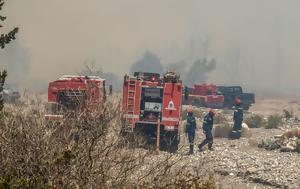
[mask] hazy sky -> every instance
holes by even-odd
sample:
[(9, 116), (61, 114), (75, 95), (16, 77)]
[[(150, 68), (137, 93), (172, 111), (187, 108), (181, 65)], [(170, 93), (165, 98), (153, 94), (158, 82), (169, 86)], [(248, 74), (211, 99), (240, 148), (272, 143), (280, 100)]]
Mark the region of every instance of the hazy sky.
[(6, 29), (15, 25), (20, 27), (20, 32), (16, 41), (0, 52), (0, 66), (8, 68), (11, 74), (9, 81), (18, 85), (30, 88), (46, 85), (50, 81), (63, 74), (70, 74), (79, 72), (84, 62), (93, 61), (106, 71), (122, 75), (130, 70), (130, 66), (148, 50), (158, 55), (163, 64), (175, 63), (183, 60), (190, 63), (198, 58), (215, 58), (217, 62), (217, 69), (209, 76), (209, 82), (214, 82), (218, 84), (239, 84), (257, 92), (276, 92), (284, 90), (288, 92), (300, 92), (300, 20), (300, 0), (228, 0), (224, 1), (194, 0), (83, 0), (7, 0), (2, 14), (7, 15)]

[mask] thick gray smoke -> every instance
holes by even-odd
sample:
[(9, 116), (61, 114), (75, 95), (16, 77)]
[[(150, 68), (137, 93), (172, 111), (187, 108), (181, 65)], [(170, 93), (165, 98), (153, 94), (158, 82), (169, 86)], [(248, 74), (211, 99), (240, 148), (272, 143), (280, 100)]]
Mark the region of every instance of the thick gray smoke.
[(131, 74), (135, 72), (143, 72), (158, 73), (162, 74), (164, 71), (163, 66), (160, 61), (159, 57), (155, 54), (148, 51), (146, 51), (141, 59), (134, 63), (131, 68)]
[(202, 59), (199, 59), (194, 62), (190, 67), (188, 71), (184, 76), (184, 80), (186, 84), (190, 85), (197, 84), (206, 83), (208, 78), (208, 74), (215, 70), (216, 68), (216, 63), (215, 59), (213, 59), (209, 61), (208, 62), (206, 58)]
[(198, 59), (195, 61), (187, 63), (189, 61), (180, 61), (176, 63), (170, 64), (168, 65), (166, 70), (173, 71), (174, 71), (181, 75), (182, 80), (184, 81), (185, 85), (189, 85), (205, 83), (208, 82), (210, 74), (216, 69), (216, 63), (215, 59), (212, 59), (208, 61), (206, 58), (201, 58), (203, 59)]
[(17, 41), (7, 46), (1, 53), (1, 58), (0, 69), (4, 69), (4, 68), (8, 71), (8, 75), (6, 84), (11, 88), (17, 88), (15, 89), (22, 88), (27, 82), (31, 82), (29, 80), (30, 76), (29, 75), (31, 63), (31, 58), (29, 53), (27, 49), (26, 49)]
[(180, 61), (167, 65), (166, 70), (171, 71), (173, 71), (179, 73), (181, 75), (185, 75), (185, 74), (187, 70), (188, 65), (187, 62), (182, 60), (183, 61)]
[[(299, 13), (300, 1), (296, 0), (283, 1), (279, 0), (230, 0), (222, 1), (190, 0), (186, 1), (178, 0), (133, 0), (119, 1), (91, 0), (87, 1), (77, 0), (28, 0), (24, 1), (16, 0), (7, 0), (3, 14), (9, 17), (4, 24), (8, 28), (19, 25), (20, 29), (16, 43), (23, 47), (29, 56), (30, 65), (25, 79), (24, 87), (33, 88), (41, 83), (46, 83), (65, 74), (73, 74), (82, 68), (82, 62), (87, 59), (94, 60), (106, 71), (116, 74), (120, 77), (129, 72), (132, 65), (148, 49), (156, 54), (164, 69), (170, 64), (183, 59), (187, 64), (186, 69), (181, 72), (188, 71), (193, 61), (207, 57), (207, 61), (214, 57), (218, 62), (216, 69), (204, 77), (208, 82), (223, 85), (241, 85), (249, 90), (261, 93), (269, 92), (279, 94), (285, 93), (297, 95), (300, 91), (299, 83), (300, 57), (300, 30)], [(0, 67), (6, 67), (3, 61), (6, 52), (2, 51), (0, 58)], [(10, 44), (11, 54), (18, 53), (18, 47)], [(16, 68), (10, 68), (12, 75), (20, 75)], [(17, 77), (8, 78), (15, 83), (19, 82)], [(159, 71), (160, 68), (152, 71)]]

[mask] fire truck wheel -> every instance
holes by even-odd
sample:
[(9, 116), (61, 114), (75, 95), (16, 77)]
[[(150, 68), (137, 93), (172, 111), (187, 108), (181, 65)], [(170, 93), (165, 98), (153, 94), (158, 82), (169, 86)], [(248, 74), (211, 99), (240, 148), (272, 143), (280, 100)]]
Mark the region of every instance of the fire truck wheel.
[(180, 141), (180, 139), (177, 131), (173, 132), (166, 132), (163, 138), (162, 137), (161, 145), (161, 149), (165, 151), (167, 151), (171, 153), (175, 153), (177, 152)]

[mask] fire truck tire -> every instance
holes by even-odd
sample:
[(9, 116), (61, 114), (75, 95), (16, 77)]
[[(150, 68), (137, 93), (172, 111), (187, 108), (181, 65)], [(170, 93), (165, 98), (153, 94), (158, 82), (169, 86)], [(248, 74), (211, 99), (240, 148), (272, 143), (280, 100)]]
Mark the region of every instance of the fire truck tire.
[(173, 132), (166, 132), (162, 139), (161, 144), (161, 149), (165, 151), (167, 151), (171, 153), (175, 153), (177, 152), (180, 141), (180, 139), (177, 131)]

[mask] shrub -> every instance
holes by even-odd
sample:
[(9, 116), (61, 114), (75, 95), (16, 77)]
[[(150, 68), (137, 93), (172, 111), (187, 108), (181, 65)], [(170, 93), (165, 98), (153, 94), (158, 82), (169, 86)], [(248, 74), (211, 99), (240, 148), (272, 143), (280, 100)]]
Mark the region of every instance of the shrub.
[(184, 161), (187, 157), (180, 154), (161, 153), (155, 156), (151, 151), (134, 148), (129, 147), (125, 141), (120, 135), (121, 118), (119, 103), (113, 103), (109, 101), (104, 106), (101, 112), (96, 112), (86, 111), (64, 119), (53, 124), (44, 119), (44, 111), (41, 107), (32, 109), (28, 103), (24, 102), (24, 106), (12, 108), (8, 108), (0, 112), (0, 121), (1, 125), (0, 134), (0, 187), (9, 188), (114, 188), (207, 188), (216, 188), (213, 179), (206, 176), (208, 171), (203, 165), (210, 160), (204, 159), (190, 166), (190, 161)]
[[(199, 109), (195, 109), (197, 108), (193, 109), (193, 113), (194, 117), (201, 119), (203, 119), (205, 114), (205, 112), (203, 110)], [(181, 116), (182, 120), (186, 120), (187, 118), (187, 111), (186, 109), (182, 111)]]
[(282, 121), (282, 117), (279, 115), (270, 115), (267, 120), (267, 124), (266, 122), (265, 127), (267, 129), (274, 129), (279, 127), (282, 126), (283, 122)]
[(259, 115), (254, 115), (256, 114), (252, 115), (249, 117), (245, 119), (245, 123), (247, 124), (249, 128), (259, 128), (264, 126), (265, 122), (263, 117)]
[(226, 123), (226, 124), (215, 125), (214, 128), (214, 137), (219, 138), (227, 138), (232, 129), (232, 126), (230, 124)]
[(294, 117), (294, 113), (293, 110), (285, 110), (284, 108), (283, 112), (284, 118), (289, 119), (290, 119)]
[(221, 124), (226, 122), (226, 118), (223, 114), (217, 113), (215, 117), (214, 118), (214, 124)]
[[(4, 104), (3, 93), (3, 89), (5, 81), (7, 76), (7, 72), (5, 70), (3, 71), (0, 70), (0, 111), (4, 108)], [(0, 6), (1, 8), (1, 4)]]

